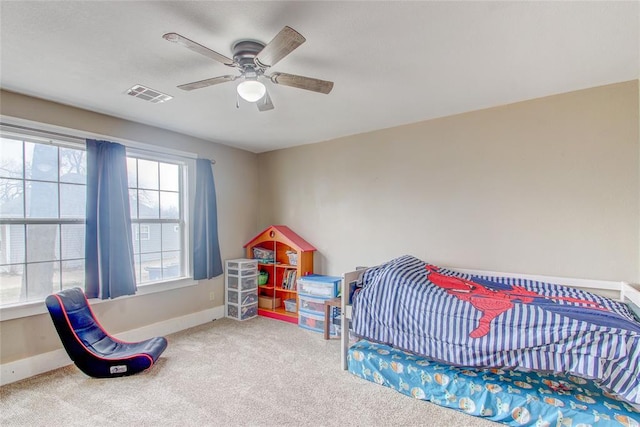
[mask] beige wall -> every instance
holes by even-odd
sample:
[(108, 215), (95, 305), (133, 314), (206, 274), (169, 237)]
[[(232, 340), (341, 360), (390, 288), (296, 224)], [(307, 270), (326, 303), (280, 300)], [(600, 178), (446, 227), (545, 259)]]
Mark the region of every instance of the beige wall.
[(315, 259), (316, 271), (337, 275), (358, 265), (373, 265), (403, 254), (412, 254), (435, 264), (499, 271), (640, 282), (640, 175), (638, 81), (631, 81), (428, 121), (259, 155), (260, 190), (259, 227), (278, 222), (289, 226), (319, 249)]
[[(372, 265), (408, 252), (436, 264), (482, 269), (640, 282), (640, 155), (638, 101), (640, 93), (637, 80), (429, 121), (258, 155), (164, 130), (4, 91), (0, 92), (0, 114), (193, 152), (217, 160), (214, 170), (218, 201), (220, 242), (224, 260), (242, 255), (242, 244), (268, 224), (286, 224), (318, 248), (315, 259), (316, 271), (335, 275), (359, 265)], [(106, 302), (94, 307), (105, 328), (116, 333), (222, 305), (223, 278), (217, 278), (189, 288)], [(0, 364), (61, 348), (48, 314), (0, 322)], [(217, 299), (209, 301), (209, 292), (214, 291)]]
[[(216, 159), (214, 169), (217, 197), (219, 238), (223, 260), (243, 256), (242, 245), (257, 231), (256, 220), (258, 184), (257, 173), (257, 158), (255, 154), (157, 128), (9, 92), (1, 91), (0, 110), (1, 115), (16, 117), (129, 140), (196, 153), (201, 157)], [(158, 322), (223, 305), (224, 291), (224, 280), (222, 276), (211, 280), (199, 281), (199, 285), (160, 293), (113, 300), (96, 305), (94, 309), (104, 327), (113, 333), (135, 329)], [(5, 363), (61, 348), (60, 342), (47, 314), (0, 322), (0, 363)], [(213, 290), (216, 298), (211, 302), (209, 296)]]

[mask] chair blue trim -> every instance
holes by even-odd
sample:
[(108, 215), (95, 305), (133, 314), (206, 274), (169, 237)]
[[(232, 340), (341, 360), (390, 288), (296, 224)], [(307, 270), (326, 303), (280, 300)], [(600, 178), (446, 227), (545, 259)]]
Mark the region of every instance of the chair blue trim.
[(65, 290), (48, 296), (45, 301), (54, 325), (69, 356), (80, 370), (91, 377), (104, 378), (132, 375), (150, 368), (167, 347), (167, 340), (163, 337), (157, 337), (139, 342), (125, 342), (109, 335), (98, 322), (91, 308), (83, 291), (79, 288)]

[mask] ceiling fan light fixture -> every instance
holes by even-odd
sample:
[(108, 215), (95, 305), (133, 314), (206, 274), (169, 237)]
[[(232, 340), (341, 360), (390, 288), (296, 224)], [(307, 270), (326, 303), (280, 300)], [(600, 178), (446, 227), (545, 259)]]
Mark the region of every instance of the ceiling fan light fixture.
[(263, 83), (256, 80), (245, 80), (238, 84), (237, 89), (238, 95), (248, 102), (254, 103), (263, 98), (266, 92), (266, 88)]

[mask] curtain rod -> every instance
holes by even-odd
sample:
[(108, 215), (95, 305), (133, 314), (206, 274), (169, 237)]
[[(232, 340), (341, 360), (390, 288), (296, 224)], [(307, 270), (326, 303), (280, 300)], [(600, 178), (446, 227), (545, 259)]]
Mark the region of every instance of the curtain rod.
[[(25, 126), (18, 125), (2, 122), (0, 122), (0, 125), (4, 127), (8, 127), (17, 129), (22, 130), (36, 132), (43, 134), (60, 137), (66, 139), (71, 139), (84, 144), (86, 139), (78, 136), (45, 130), (33, 128)], [(154, 153), (159, 153), (156, 151), (142, 148), (132, 147), (136, 150), (149, 152)], [(176, 154), (171, 154), (171, 155), (184, 158), (193, 159), (192, 157), (184, 156)], [(215, 164), (216, 160), (210, 159), (211, 164)]]

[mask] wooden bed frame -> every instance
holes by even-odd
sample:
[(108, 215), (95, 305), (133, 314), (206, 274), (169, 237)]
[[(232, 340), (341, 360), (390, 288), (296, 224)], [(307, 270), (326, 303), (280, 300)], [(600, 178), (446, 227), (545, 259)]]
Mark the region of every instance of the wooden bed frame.
[[(542, 282), (559, 284), (585, 290), (623, 302), (628, 305), (635, 314), (640, 318), (640, 289), (625, 282), (581, 279), (575, 279), (559, 277), (495, 272), (479, 270), (474, 270), (445, 267), (454, 271), (480, 276), (517, 277)], [(343, 371), (348, 369), (347, 357), (349, 348), (349, 323), (351, 318), (350, 285), (358, 280), (366, 269), (360, 268), (354, 271), (347, 272), (342, 275), (342, 294), (341, 311), (342, 315), (341, 324), (341, 363)]]

